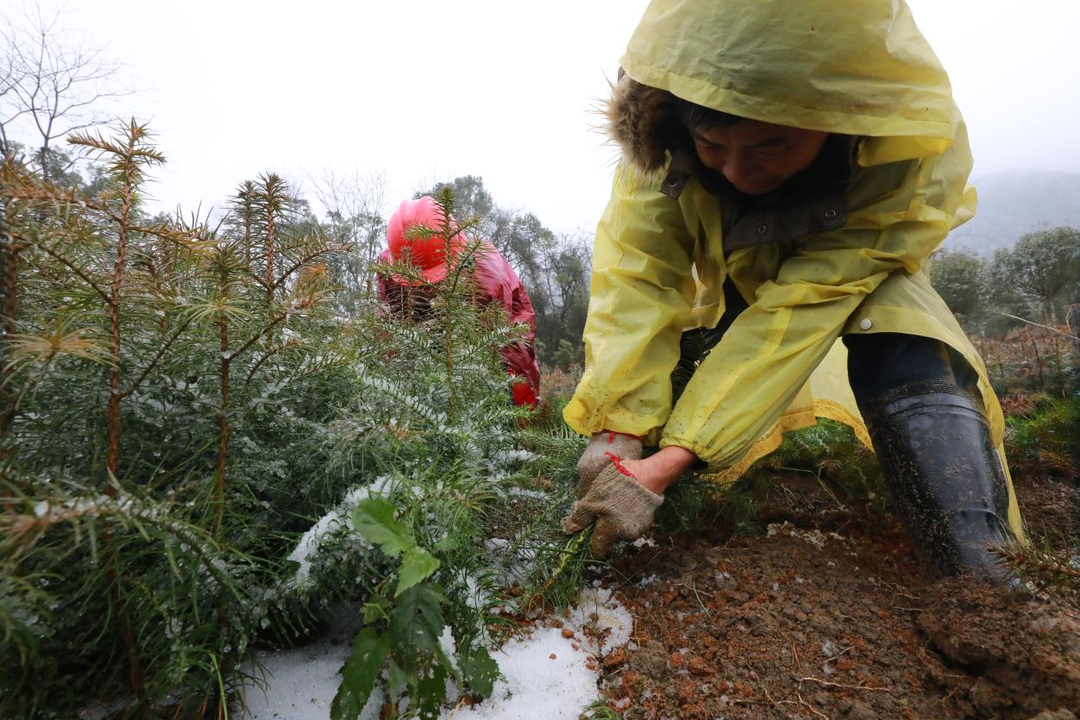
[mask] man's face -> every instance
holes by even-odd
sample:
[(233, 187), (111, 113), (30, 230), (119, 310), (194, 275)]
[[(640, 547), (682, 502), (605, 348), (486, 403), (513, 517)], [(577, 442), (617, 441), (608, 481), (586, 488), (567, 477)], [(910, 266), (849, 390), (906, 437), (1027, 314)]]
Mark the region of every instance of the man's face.
[(722, 174), (740, 192), (750, 195), (760, 195), (776, 189), (792, 176), (810, 166), (818, 157), (828, 134), (820, 131), (807, 130), (752, 120), (743, 120), (733, 125), (692, 131), (696, 151), (702, 163), (707, 167)]

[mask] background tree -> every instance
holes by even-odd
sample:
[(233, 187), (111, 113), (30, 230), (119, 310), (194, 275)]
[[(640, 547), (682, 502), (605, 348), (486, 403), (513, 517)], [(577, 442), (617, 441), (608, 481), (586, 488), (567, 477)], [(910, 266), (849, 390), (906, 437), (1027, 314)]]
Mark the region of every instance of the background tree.
[(129, 93), (121, 88), (119, 72), (120, 66), (105, 59), (102, 50), (91, 46), (65, 32), (60, 26), (60, 12), (47, 16), (37, 7), (22, 17), (10, 17), (0, 37), (0, 129), (0, 153), (7, 157), (18, 150), (13, 134), (24, 134), (32, 148), (34, 161), (43, 178), (50, 180), (67, 170), (72, 160), (67, 154), (51, 152), (56, 141), (74, 131), (82, 130), (108, 121), (107, 101)]
[[(119, 66), (105, 60), (100, 50), (75, 42), (60, 29), (58, 11), (48, 18), (36, 7), (22, 16), (10, 15), (0, 30), (0, 160), (5, 163), (4, 173), (10, 178), (18, 172), (16, 159), (25, 146), (31, 147), (32, 161), (41, 177), (61, 188), (76, 188), (91, 196), (105, 188), (106, 174), (102, 169), (92, 169), (89, 184), (74, 168), (76, 155), (55, 147), (54, 142), (72, 132), (103, 123), (108, 119), (102, 112), (107, 100), (127, 93), (119, 89)], [(12, 238), (8, 230), (15, 211), (10, 208), (7, 193), (0, 196), (0, 339), (9, 337), (17, 331), (19, 273), (26, 244)], [(5, 370), (0, 373), (0, 430), (5, 429), (12, 409)], [(25, 138), (21, 144), (15, 136)]]
[(361, 300), (374, 296), (374, 286), (369, 281), (368, 268), (376, 261), (386, 242), (386, 220), (383, 215), (386, 202), (385, 177), (380, 174), (358, 174), (341, 175), (327, 170), (314, 184), (315, 200), (326, 210), (326, 220), (323, 224), (323, 231), (338, 244), (350, 246), (351, 252), (337, 255), (327, 261), (333, 282), (344, 289), (338, 300), (344, 303), (343, 310), (353, 313), (357, 311)]
[(930, 276), (933, 285), (964, 327), (969, 332), (975, 331), (979, 328), (986, 311), (987, 295), (986, 291), (987, 271), (987, 264), (985, 260), (971, 252), (962, 250), (958, 251), (944, 250), (934, 255), (930, 267)]
[(542, 323), (538, 321), (537, 334), (544, 350), (543, 360), (564, 369), (584, 362), (583, 330), (587, 314), (591, 271), (591, 238), (584, 233), (559, 236), (555, 245), (543, 257), (540, 278), (550, 305)]
[(455, 205), (462, 218), (478, 217), (477, 234), (492, 244), (514, 269), (526, 287), (535, 312), (537, 354), (542, 363), (566, 366), (583, 358), (582, 334), (587, 307), (590, 269), (591, 240), (582, 234), (558, 235), (548, 229), (536, 215), (497, 205), (479, 176), (463, 176), (415, 194), (414, 198), (437, 194), (442, 188), (451, 188), (456, 200)]
[[(452, 190), (455, 200), (454, 206), (456, 214), (460, 215), (463, 220), (467, 218), (480, 218), (482, 222), (482, 230), (490, 236), (504, 219), (491, 217), (496, 209), (494, 201), (489, 191), (485, 188), (481, 176), (460, 176), (449, 182), (437, 183), (427, 190), (419, 191), (414, 194), (413, 199), (429, 195), (434, 197), (442, 187), (448, 187)], [(489, 243), (492, 238), (488, 237)]]
[(1080, 301), (1080, 231), (1070, 228), (1062, 227), (1028, 234), (1021, 237), (1012, 248), (995, 253), (993, 285), (996, 292), (1013, 288), (1034, 304), (1041, 316), (1039, 320), (1052, 324), (1064, 319), (1064, 305)]

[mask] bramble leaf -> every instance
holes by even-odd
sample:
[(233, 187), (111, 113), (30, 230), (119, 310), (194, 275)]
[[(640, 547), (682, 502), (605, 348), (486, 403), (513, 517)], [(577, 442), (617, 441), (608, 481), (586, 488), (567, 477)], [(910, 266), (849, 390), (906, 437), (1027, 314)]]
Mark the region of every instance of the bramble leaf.
[(331, 705), (331, 720), (357, 720), (368, 700), (380, 673), (384, 659), (390, 647), (390, 639), (388, 634), (378, 635), (371, 628), (364, 628), (358, 634), (353, 645), (353, 650), (342, 670), (343, 678)]
[(389, 619), (389, 612), (390, 604), (388, 600), (380, 596), (376, 596), (363, 606), (363, 623), (366, 627), (372, 625), (381, 620), (384, 621)]
[[(386, 691), (387, 697), (398, 697), (405, 689), (409, 687), (410, 674), (410, 670), (398, 664), (392, 654), (388, 664)], [(410, 659), (415, 666), (415, 655)]]
[(480, 647), (471, 653), (459, 655), (459, 662), (464, 682), (474, 694), (482, 698), (490, 697), (493, 691), (494, 683), (499, 675), (499, 669), (497, 664), (484, 647)]
[(444, 626), (441, 604), (444, 598), (440, 587), (432, 583), (424, 583), (405, 590), (398, 598), (398, 605), (391, 614), (388, 633), (397, 653), (404, 653), (408, 647), (434, 654), (439, 646), (438, 640)]
[(395, 597), (399, 596), (409, 588), (426, 579), (440, 566), (439, 560), (424, 549), (419, 547), (408, 548), (404, 553), (402, 564), (399, 571), (399, 579), (395, 593)]
[(424, 720), (436, 720), (441, 713), (442, 705), (446, 698), (446, 685), (447, 669), (440, 661), (431, 665), (427, 672), (419, 681), (417, 690), (418, 700), (418, 717)]
[(356, 530), (368, 541), (378, 545), (387, 556), (394, 557), (406, 550), (413, 548), (416, 544), (409, 527), (394, 518), (395, 508), (390, 502), (382, 498), (367, 498), (359, 503), (353, 513), (353, 520)]

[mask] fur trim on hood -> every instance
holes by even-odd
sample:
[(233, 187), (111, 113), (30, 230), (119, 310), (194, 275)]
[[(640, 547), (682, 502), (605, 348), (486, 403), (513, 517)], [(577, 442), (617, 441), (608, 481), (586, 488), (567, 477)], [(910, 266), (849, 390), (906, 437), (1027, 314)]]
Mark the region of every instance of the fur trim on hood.
[(621, 148), (624, 159), (641, 172), (650, 173), (662, 169), (667, 163), (666, 151), (674, 151), (680, 144), (679, 137), (690, 137), (682, 128), (676, 113), (676, 98), (671, 93), (636, 82), (620, 71), (620, 77), (612, 89), (612, 96), (604, 109), (607, 133)]

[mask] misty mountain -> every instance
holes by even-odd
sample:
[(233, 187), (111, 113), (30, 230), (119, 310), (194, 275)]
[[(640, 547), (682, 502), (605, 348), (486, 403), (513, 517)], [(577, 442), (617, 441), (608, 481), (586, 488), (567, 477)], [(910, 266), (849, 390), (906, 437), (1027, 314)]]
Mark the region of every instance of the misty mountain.
[(966, 249), (984, 256), (991, 256), (995, 250), (1009, 246), (1026, 233), (1063, 226), (1080, 228), (1080, 173), (1036, 170), (1017, 170), (986, 175), (972, 181), (978, 192), (979, 202), (975, 217), (949, 235), (943, 247), (951, 250)]

